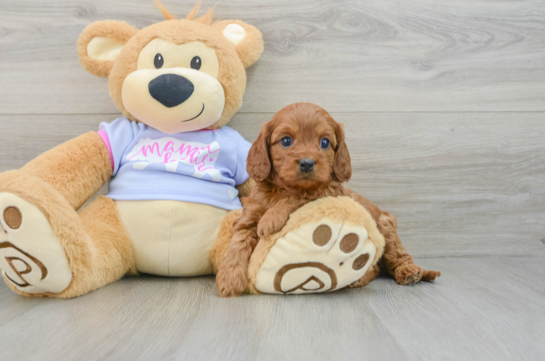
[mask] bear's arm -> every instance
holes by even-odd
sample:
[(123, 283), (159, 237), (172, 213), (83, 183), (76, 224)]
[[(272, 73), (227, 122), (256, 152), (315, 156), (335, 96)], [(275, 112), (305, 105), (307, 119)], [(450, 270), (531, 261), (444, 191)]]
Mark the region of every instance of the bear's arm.
[(29, 173), (41, 179), (52, 186), (65, 197), (74, 209), (78, 209), (92, 196), (99, 191), (104, 184), (112, 177), (112, 165), (109, 152), (101, 137), (96, 132), (89, 132), (62, 144), (42, 154), (25, 165), (21, 170)]

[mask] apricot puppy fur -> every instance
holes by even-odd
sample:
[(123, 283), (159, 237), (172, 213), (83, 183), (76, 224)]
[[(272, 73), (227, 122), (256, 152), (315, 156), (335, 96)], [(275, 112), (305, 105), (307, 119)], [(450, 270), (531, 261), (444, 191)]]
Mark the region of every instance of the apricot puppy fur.
[(248, 173), (256, 182), (249, 197), (242, 198), (243, 211), (239, 219), (235, 222), (232, 232), (232, 238), (218, 272), (216, 280), (221, 297), (232, 297), (242, 294), (247, 287), (249, 259), (258, 240), (280, 231), (286, 223), (291, 213), (307, 203), (323, 197), (334, 196), (348, 196), (358, 202), (371, 214), (386, 242), (384, 253), (378, 264), (370, 268), (364, 276), (349, 287), (363, 287), (378, 276), (380, 267), (384, 267), (402, 285), (413, 284), (420, 281), (431, 281), (440, 276), (440, 272), (424, 270), (413, 262), (412, 257), (407, 253), (396, 232), (397, 224), (395, 217), (381, 210), (364, 197), (343, 186), (351, 177), (351, 162), (342, 125), (336, 122), (327, 111), (316, 105), (309, 103), (297, 103), (288, 106), (276, 113), (271, 120), (264, 124), (257, 139), (252, 146), (248, 155), (247, 166)]

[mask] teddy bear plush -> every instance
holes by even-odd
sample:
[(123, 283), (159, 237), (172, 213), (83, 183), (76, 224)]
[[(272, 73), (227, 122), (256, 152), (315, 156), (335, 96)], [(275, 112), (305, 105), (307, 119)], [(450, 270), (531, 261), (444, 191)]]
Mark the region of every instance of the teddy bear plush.
[[(246, 85), (246, 68), (258, 60), (263, 50), (262, 34), (254, 27), (239, 20), (212, 21), (212, 11), (197, 19), (198, 5), (185, 19), (177, 20), (158, 3), (166, 20), (139, 30), (121, 21), (98, 21), (88, 26), (80, 36), (77, 48), (82, 65), (91, 74), (109, 78), (109, 95), (124, 117), (100, 125), (98, 131), (81, 135), (39, 156), (20, 169), (0, 174), (0, 266), (4, 280), (11, 289), (25, 296), (67, 298), (80, 296), (117, 280), (125, 275), (143, 273), (174, 277), (203, 275), (216, 273), (231, 237), (231, 228), (241, 211), (240, 197), (248, 194), (252, 183), (246, 171), (246, 159), (250, 144), (226, 125), (241, 105)], [(385, 241), (371, 215), (355, 201), (345, 197), (321, 199), (298, 209), (280, 232), (260, 241), (252, 256), (249, 267), (248, 293), (305, 293), (335, 291), (360, 280), (382, 255)], [(352, 252), (346, 253), (334, 245), (347, 234), (356, 235), (359, 242)], [(82, 208), (108, 181), (110, 194), (98, 197)]]

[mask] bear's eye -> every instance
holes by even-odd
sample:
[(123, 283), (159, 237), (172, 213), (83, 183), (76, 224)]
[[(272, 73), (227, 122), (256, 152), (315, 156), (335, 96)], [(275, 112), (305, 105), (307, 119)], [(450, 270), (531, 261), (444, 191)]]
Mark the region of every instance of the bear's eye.
[(330, 145), (330, 141), (326, 138), (322, 138), (320, 142), (320, 147), (325, 150), (329, 149)]
[(200, 57), (198, 56), (196, 56), (192, 58), (190, 66), (192, 69), (199, 70), (201, 68), (202, 62)]
[(157, 69), (161, 68), (162, 67), (164, 63), (164, 59), (162, 55), (159, 53), (155, 56), (154, 60), (154, 64)]
[(286, 137), (282, 138), (280, 142), (281, 146), (286, 148), (289, 147), (293, 144), (292, 138), (289, 136), (284, 136)]

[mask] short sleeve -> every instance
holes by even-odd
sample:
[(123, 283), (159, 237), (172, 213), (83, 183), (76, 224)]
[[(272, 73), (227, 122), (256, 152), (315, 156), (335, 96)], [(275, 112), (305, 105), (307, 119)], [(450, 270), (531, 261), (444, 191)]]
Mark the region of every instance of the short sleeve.
[(103, 140), (110, 153), (113, 169), (113, 175), (116, 175), (120, 165), (121, 159), (125, 151), (133, 140), (134, 140), (135, 136), (134, 128), (132, 122), (125, 118), (119, 118), (110, 123), (104, 122), (100, 124), (98, 133)]
[(246, 170), (247, 160), (248, 154), (252, 144), (244, 139), (241, 135), (237, 133), (239, 139), (237, 141), (237, 159), (236, 172), (234, 178), (236, 186), (243, 184), (249, 179), (249, 175)]

